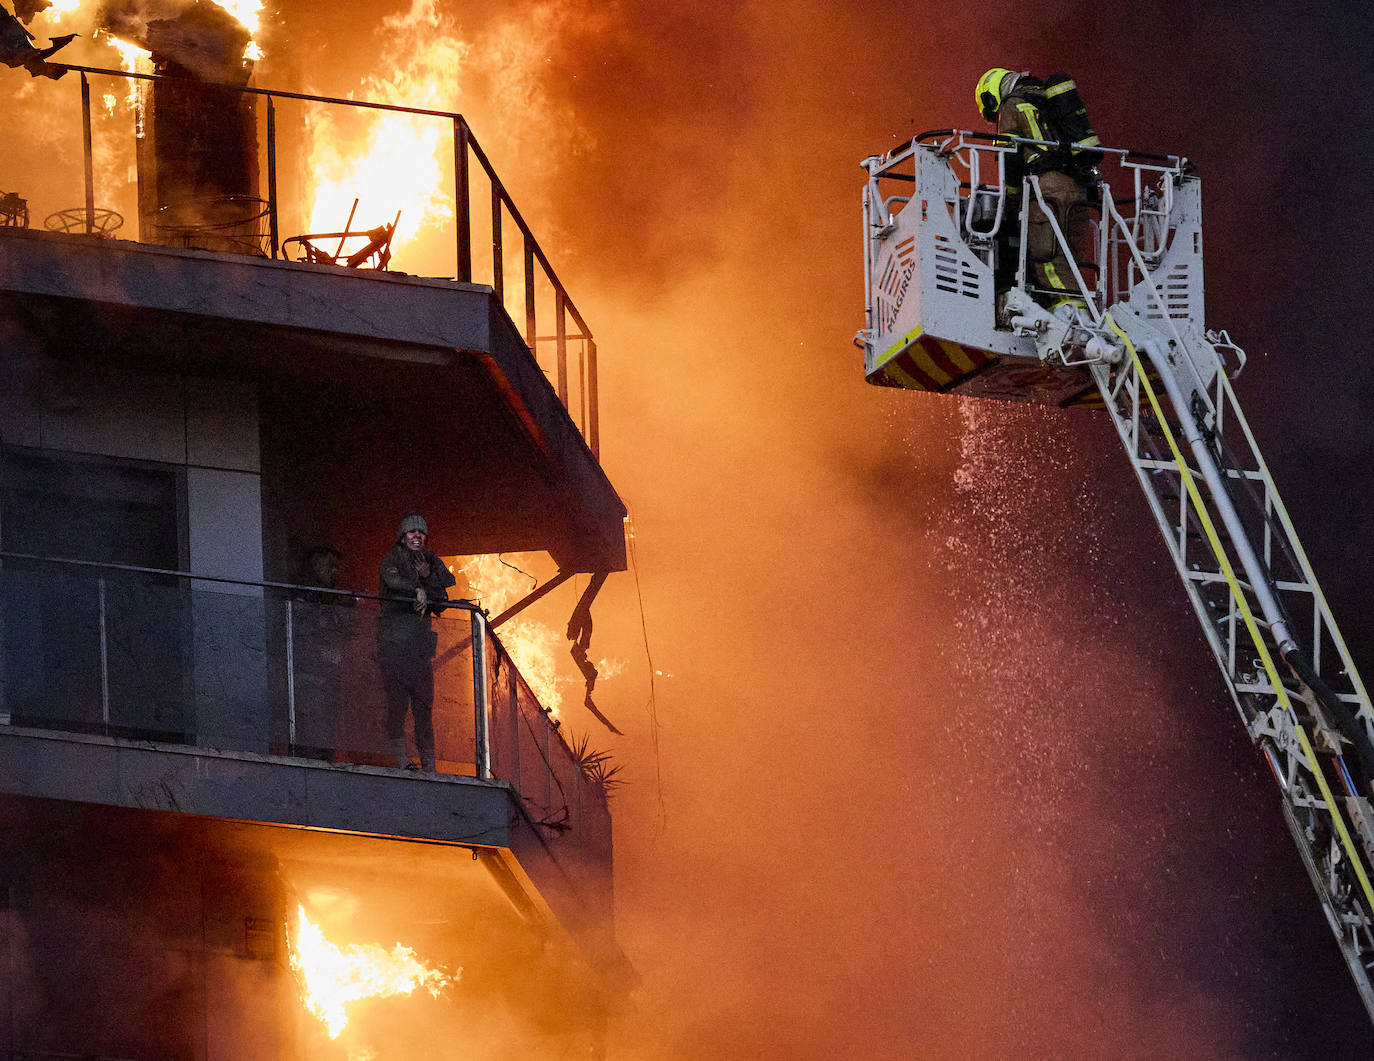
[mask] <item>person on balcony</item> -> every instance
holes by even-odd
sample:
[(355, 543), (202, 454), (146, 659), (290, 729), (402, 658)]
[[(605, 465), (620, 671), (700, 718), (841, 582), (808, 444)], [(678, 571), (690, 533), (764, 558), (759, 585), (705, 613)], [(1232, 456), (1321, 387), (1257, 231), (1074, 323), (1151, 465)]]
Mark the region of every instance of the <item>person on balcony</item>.
[(316, 588), (298, 590), (295, 595), (294, 624), (295, 737), (293, 754), (328, 760), (334, 757), (338, 736), (339, 696), (347, 660), (352, 656), (350, 642), (355, 626), (351, 609), (357, 605), (356, 598), (329, 591), (338, 590), (341, 555), (333, 546), (319, 545), (309, 551), (302, 566), (300, 586)]
[(432, 662), (438, 642), (429, 617), (441, 613), (448, 589), (455, 584), (455, 577), (438, 557), (427, 549), (428, 525), (422, 514), (411, 512), (401, 519), (394, 546), (380, 562), (379, 595), (383, 598), (378, 627), (379, 660), (385, 688), (387, 735), (398, 768), (415, 769), (407, 752), (404, 727), (407, 709), (413, 717), (415, 739), (423, 771), (435, 771), (435, 747), (432, 717), (434, 690)]
[[(993, 67), (980, 78), (974, 93), (983, 118), (996, 124), (999, 133), (1029, 140), (1050, 141), (1052, 145), (1021, 144), (1015, 164), (1008, 167), (1007, 189), (1010, 208), (1007, 226), (1019, 230), (1019, 214), (1024, 177), (1035, 176), (1046, 207), (1057, 223), (1085, 283), (1091, 288), (1096, 283), (1096, 246), (1094, 223), (1097, 217), (1096, 186), (1101, 182), (1095, 167), (1101, 158), (1098, 139), (1091, 127), (1074, 82), (1064, 74), (1056, 75), (1044, 82), (1024, 72)], [(1052, 311), (1081, 303), (1080, 291), (1063, 244), (1030, 187), (1024, 190), (1029, 211), (1026, 252), (1030, 283), (1040, 290), (1032, 293)]]

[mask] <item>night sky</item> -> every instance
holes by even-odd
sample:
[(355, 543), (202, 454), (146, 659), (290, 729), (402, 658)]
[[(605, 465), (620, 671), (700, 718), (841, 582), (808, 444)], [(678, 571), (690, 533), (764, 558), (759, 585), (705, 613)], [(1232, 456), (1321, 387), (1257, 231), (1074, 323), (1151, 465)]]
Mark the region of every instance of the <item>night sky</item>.
[[(618, 933), (643, 981), (619, 1028), (616, 1058), (1334, 1058), (1366, 1055), (1373, 1037), (1285, 829), (1263, 759), (1248, 744), (1106, 418), (868, 388), (852, 335), (863, 323), (859, 161), (933, 127), (979, 127), (971, 89), (987, 66), (1074, 74), (1104, 143), (1189, 155), (1203, 179), (1209, 327), (1227, 327), (1251, 358), (1236, 388), (1348, 641), (1367, 677), (1374, 675), (1374, 576), (1362, 559), (1370, 534), (1371, 371), (1363, 328), (1374, 219), (1364, 158), (1374, 137), (1367, 32), (1354, 13), (1263, 3), (1113, 5), (709, 4), (626, 3), (445, 5), (431, 31), (471, 43), (449, 104), (467, 114), (600, 340), (604, 463), (634, 518), (638, 573), (613, 576), (596, 608), (598, 652), (631, 660), (627, 674), (603, 686), (602, 706), (628, 733), (617, 739), (571, 709), (569, 722), (622, 761), (630, 783), (616, 794)], [(379, 70), (380, 18), (402, 5), (284, 0), (257, 83), (342, 95)], [(640, 606), (657, 669), (655, 749)]]

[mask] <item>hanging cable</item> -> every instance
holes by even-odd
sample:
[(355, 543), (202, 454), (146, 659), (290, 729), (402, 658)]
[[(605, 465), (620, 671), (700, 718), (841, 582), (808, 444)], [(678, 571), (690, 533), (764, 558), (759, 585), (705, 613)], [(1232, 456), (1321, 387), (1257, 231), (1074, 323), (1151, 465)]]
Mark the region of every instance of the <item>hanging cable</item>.
[(640, 566), (637, 555), (633, 522), (627, 514), (626, 521), (626, 539), (629, 562), (634, 578), (641, 622), (641, 628), (649, 674), (649, 693), (647, 712), (649, 717), (651, 746), (654, 760), (657, 807), (657, 824), (660, 834), (666, 830), (666, 805), (663, 794), (662, 764), (659, 737), (660, 725), (657, 712), (656, 687), (656, 673), (651, 652), (640, 577)]

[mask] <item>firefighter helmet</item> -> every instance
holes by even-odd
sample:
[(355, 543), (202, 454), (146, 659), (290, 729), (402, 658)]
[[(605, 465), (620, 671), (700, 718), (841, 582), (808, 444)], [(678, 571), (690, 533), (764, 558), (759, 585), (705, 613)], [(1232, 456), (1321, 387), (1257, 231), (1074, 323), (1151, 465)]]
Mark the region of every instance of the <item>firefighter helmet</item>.
[[(975, 91), (975, 101), (983, 117), (989, 121), (995, 121), (1006, 90), (1010, 89), (1018, 75), (1006, 68), (992, 68), (982, 75), (977, 83)], [(1014, 80), (1010, 83), (1006, 82), (1007, 77)]]

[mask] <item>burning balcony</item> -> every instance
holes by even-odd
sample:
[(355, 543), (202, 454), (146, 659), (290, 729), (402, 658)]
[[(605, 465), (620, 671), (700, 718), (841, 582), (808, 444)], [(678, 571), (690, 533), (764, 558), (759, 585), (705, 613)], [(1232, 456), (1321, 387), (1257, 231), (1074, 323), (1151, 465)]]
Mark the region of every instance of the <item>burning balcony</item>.
[[(574, 1012), (603, 1010), (618, 957), (611, 928), (611, 840), (604, 779), (570, 747), (480, 610), (459, 603), (436, 620), (436, 773), (397, 770), (384, 734), (375, 595), (300, 587), (300, 559), (324, 543), (342, 555), (342, 586), (370, 587), (402, 511), (423, 509), (445, 556), (542, 550), (565, 577), (624, 568), (623, 506), (599, 464), (595, 340), (461, 115), (209, 83), (165, 62), (150, 76), (89, 68), (41, 90), (64, 95), (83, 166), (46, 162), (26, 194), (6, 196), (0, 242), (0, 822), (0, 945), (35, 956), (26, 983), (0, 983), (0, 1013), (12, 1013), (0, 1055), (316, 1057), (290, 1027), (302, 1012), (287, 972), (297, 900), (346, 891), (351, 905), (379, 913), (367, 929), (332, 919), (324, 898), (310, 909), (329, 938), (428, 942), (447, 964), (502, 966), (504, 1002), (537, 1023), (553, 1019), (518, 983), (540, 983)], [(441, 130), (450, 172), (426, 187), (427, 223), (371, 185), (330, 200), (309, 149), (325, 124), (338, 131), (381, 114)], [(173, 1028), (138, 1023), (119, 986), (135, 950), (146, 959), (144, 1001), (162, 991)], [(60, 991), (62, 925), (93, 936), (70, 952), (85, 990), (114, 1002), (82, 1013)], [(290, 995), (282, 1019), (256, 1020), (254, 1005)], [(586, 1056), (576, 1034), (535, 1056)], [(426, 1054), (404, 1035), (379, 1057)], [(83, 882), (91, 858), (118, 865)], [(77, 836), (79, 858), (50, 837)]]
[(561, 932), (510, 901), (486, 854), (474, 859), (464, 848), (222, 820), (163, 812), (9, 798), (0, 802), (0, 934), (7, 965), (0, 983), (0, 1056), (31, 1061), (78, 1057), (119, 1061), (311, 1059), (528, 1056), (557, 1061), (593, 1056), (607, 1002), (598, 974)]
[[(258, 837), (248, 822), (391, 840), (407, 838), (474, 853), (485, 889), (543, 932), (568, 933), (572, 954), (595, 967), (610, 959), (611, 830), (604, 779), (578, 757), (530, 689), (481, 612), (459, 601), (436, 621), (435, 706), (437, 774), (396, 770), (384, 732), (383, 686), (377, 660), (378, 599), (313, 588), (213, 579), (119, 565), (48, 561), (0, 553), (0, 803), (44, 820), (54, 801), (239, 822), (241, 835)], [(268, 831), (252, 842), (283, 857), (312, 842), (283, 840)], [(158, 826), (144, 814), (145, 828), (203, 828)], [(340, 878), (316, 871), (319, 882)]]
[[(131, 807), (508, 848), (553, 861), (573, 886), (567, 898), (601, 915), (610, 894), (610, 826), (604, 781), (567, 744), (560, 725), (540, 703), (478, 608), (456, 601), (434, 624), (436, 775), (397, 772), (384, 729), (384, 687), (377, 656), (378, 598), (316, 588), (193, 577), (184, 573), (0, 553), (0, 754), (9, 769), (0, 773), (0, 789), (11, 795), (75, 799)], [(400, 791), (406, 799), (373, 799), (374, 794)]]
[[(423, 407), (413, 443), (439, 458), (462, 453), (442, 471), (462, 480), (464, 501), (454, 518), (489, 531), (493, 549), (548, 549), (567, 569), (622, 570), (624, 509), (600, 470), (596, 342), (462, 115), (157, 76), (80, 69), (80, 99), (70, 79), (42, 87), (79, 103), (70, 128), (74, 139), (85, 129), (84, 168), (42, 173), (43, 199), (29, 195), (26, 210), (72, 232), (0, 227), (0, 313), (21, 331), (26, 358), (128, 364), (140, 369), (253, 379), (264, 396), (264, 430), (296, 451), (290, 428), (309, 422), (313, 451), (365, 462), (388, 451), (393, 433), (411, 431), (417, 405)], [(359, 186), (362, 202), (329, 199), (311, 179), (311, 137), (326, 125), (340, 141), (381, 115), (450, 144), (448, 177), (421, 191)], [(401, 493), (417, 498), (409, 483), (361, 501), (389, 511)], [(139, 218), (139, 242), (109, 231), (111, 217)], [(341, 265), (376, 243), (363, 265), (389, 255), (387, 270)], [(418, 196), (428, 220), (397, 213), (396, 201)], [(97, 180), (125, 160), (136, 181)], [(288, 235), (323, 232), (349, 236), (292, 243)], [(111, 114), (92, 101), (92, 85), (102, 80)], [(282, 257), (287, 245), (312, 248), (301, 262)], [(290, 407), (288, 420), (268, 423), (271, 404)], [(32, 376), (39, 370), (9, 361), (8, 371)]]

